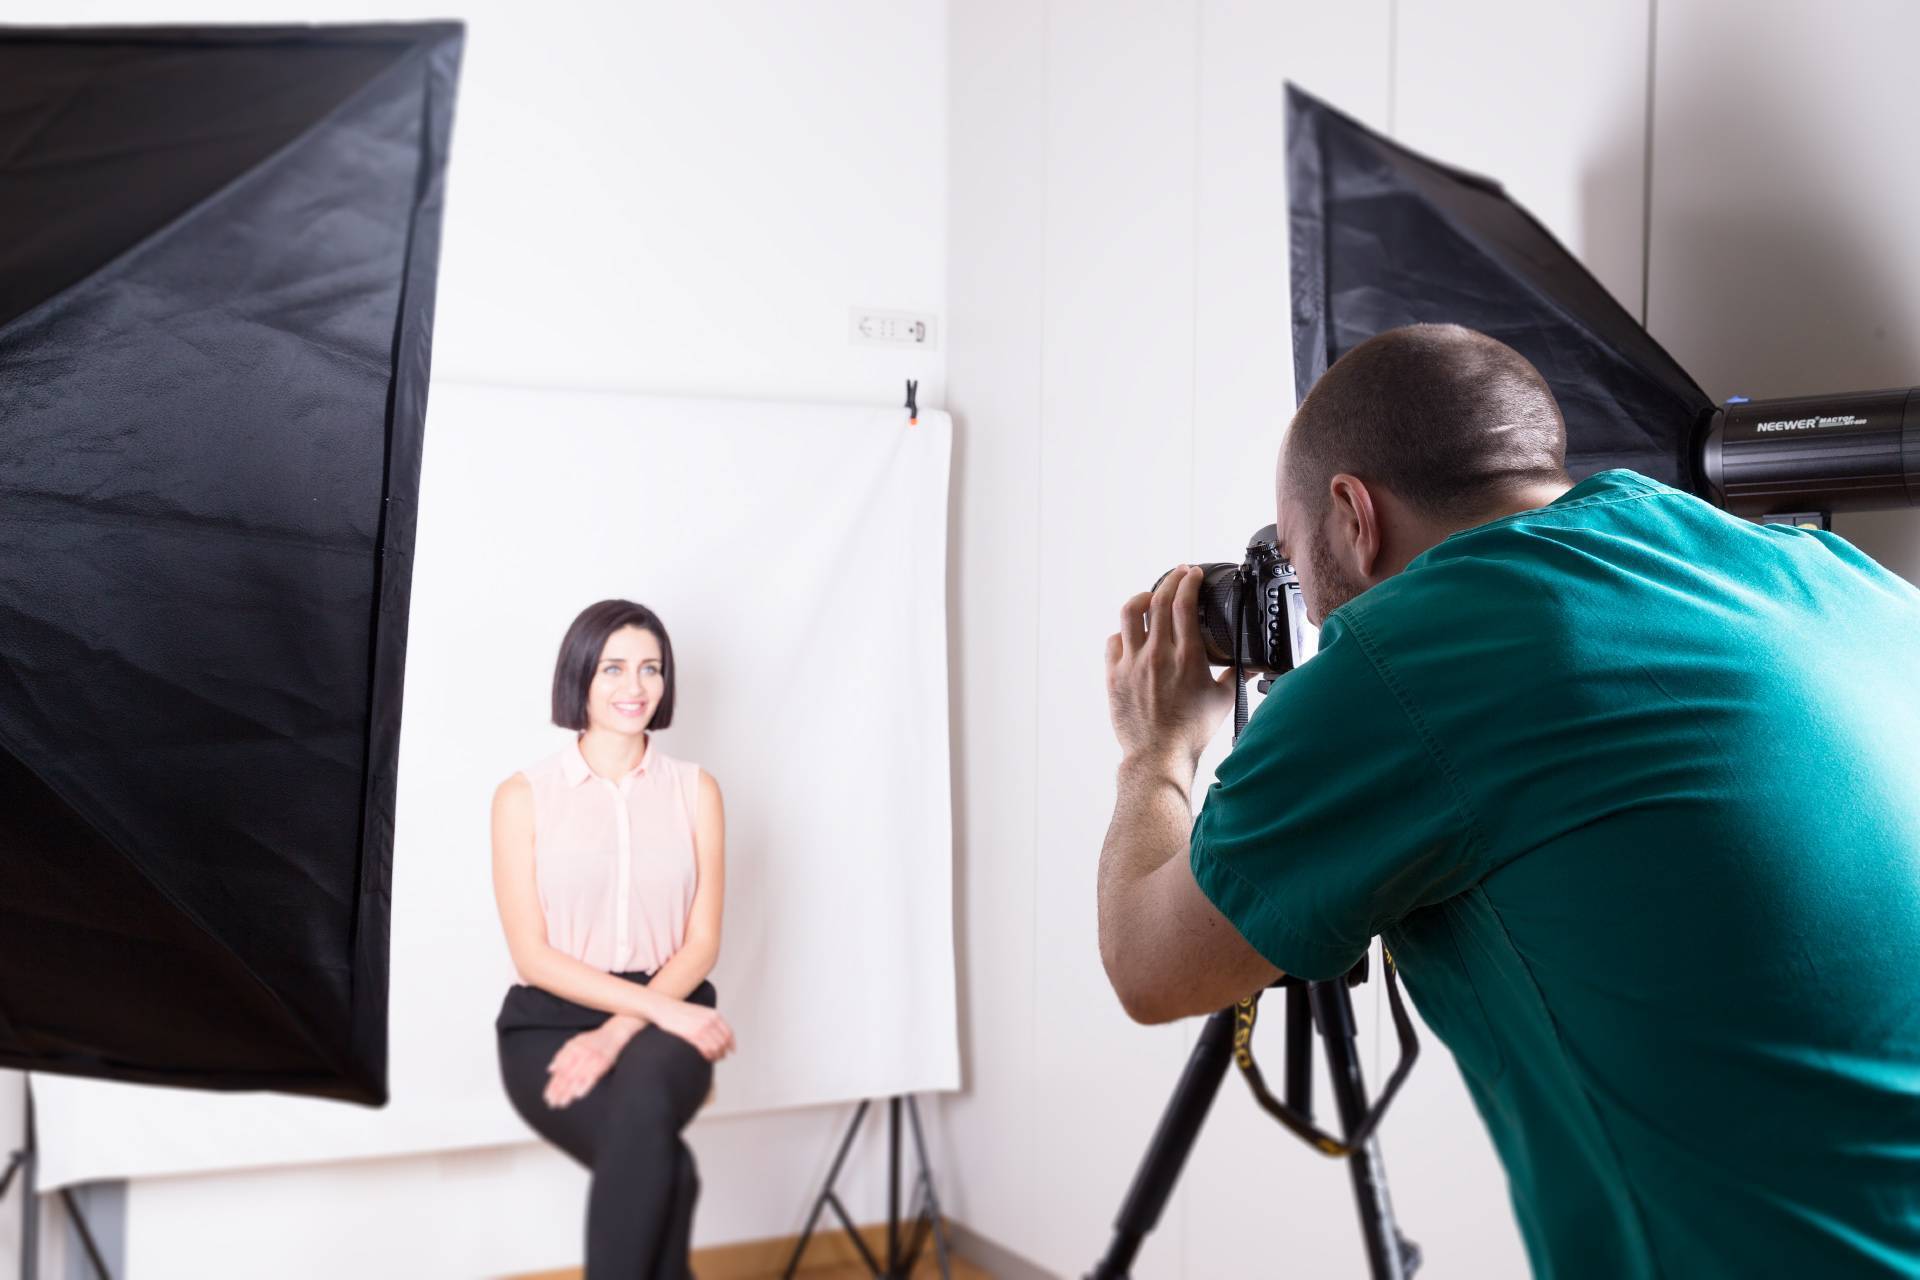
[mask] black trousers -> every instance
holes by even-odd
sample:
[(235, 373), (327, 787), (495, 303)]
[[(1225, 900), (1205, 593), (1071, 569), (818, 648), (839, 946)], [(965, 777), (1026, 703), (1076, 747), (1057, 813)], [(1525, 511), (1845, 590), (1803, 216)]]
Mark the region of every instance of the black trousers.
[[(688, 1280), (692, 1218), (699, 1185), (692, 1154), (679, 1135), (708, 1095), (713, 1067), (693, 1045), (656, 1026), (648, 1026), (630, 1040), (616, 1061), (588, 1093), (561, 1110), (550, 1108), (543, 1099), (550, 1062), (569, 1038), (602, 1025), (609, 1015), (530, 986), (515, 985), (508, 990), (496, 1023), (502, 1076), (512, 1106), (535, 1130), (593, 1172), (586, 1217), (586, 1280)], [(687, 999), (709, 1007), (716, 1005), (715, 989), (705, 981)], [(652, 975), (636, 973), (614, 975), (643, 985)]]

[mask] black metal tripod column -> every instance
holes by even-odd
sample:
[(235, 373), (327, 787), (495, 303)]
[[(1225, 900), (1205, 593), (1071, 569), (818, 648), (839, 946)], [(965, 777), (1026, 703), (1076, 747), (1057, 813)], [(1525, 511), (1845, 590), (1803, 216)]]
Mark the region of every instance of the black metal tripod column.
[(888, 1277), (892, 1276), (900, 1254), (899, 1210), (901, 1138), (901, 1099), (897, 1095), (889, 1100), (888, 1144), (889, 1148), (887, 1245)]
[[(1306, 983), (1308, 998), (1324, 1044), (1330, 1085), (1344, 1134), (1356, 1132), (1368, 1109), (1357, 1044), (1357, 1032), (1348, 985), (1343, 980)], [(1419, 1250), (1399, 1236), (1387, 1189), (1386, 1174), (1377, 1138), (1371, 1135), (1347, 1159), (1372, 1276), (1380, 1280), (1405, 1280), (1419, 1263)]]
[(1283, 1096), (1288, 1105), (1309, 1116), (1313, 1113), (1312, 1056), (1313, 1015), (1306, 982), (1298, 979), (1282, 979), (1285, 992), (1284, 1057), (1285, 1068)]
[(1126, 1280), (1145, 1236), (1156, 1227), (1231, 1061), (1236, 1012), (1227, 1008), (1208, 1017), (1201, 1030), (1182, 1075), (1160, 1121), (1115, 1222), (1115, 1233), (1108, 1250), (1089, 1275), (1089, 1280)]

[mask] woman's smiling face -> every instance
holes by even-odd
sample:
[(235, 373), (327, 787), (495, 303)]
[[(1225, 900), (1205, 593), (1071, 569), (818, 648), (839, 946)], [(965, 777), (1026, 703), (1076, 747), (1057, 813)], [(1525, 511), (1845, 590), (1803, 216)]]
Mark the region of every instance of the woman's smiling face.
[(665, 689), (665, 677), (659, 639), (653, 632), (629, 625), (614, 632), (606, 641), (588, 691), (587, 705), (589, 728), (626, 735), (642, 732), (651, 721)]

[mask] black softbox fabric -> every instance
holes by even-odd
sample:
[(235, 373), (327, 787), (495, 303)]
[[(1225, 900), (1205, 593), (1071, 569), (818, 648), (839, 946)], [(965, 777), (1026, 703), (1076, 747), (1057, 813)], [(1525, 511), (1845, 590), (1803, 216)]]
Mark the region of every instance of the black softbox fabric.
[(1568, 468), (1577, 479), (1611, 467), (1628, 467), (1669, 484), (1699, 490), (1691, 438), (1712, 401), (1573, 255), (1493, 181), (1444, 166), (1392, 142), (1295, 87), (1289, 85), (1287, 131), (1294, 357), (1297, 396), (1302, 399), (1332, 361), (1376, 333), (1414, 322), (1455, 322), (1497, 337), (1527, 357), (1549, 382), (1568, 422)]
[(281, 1090), (377, 1103), (385, 1100), (390, 878), (404, 648), (446, 156), (462, 33), (458, 23), (337, 29), (0, 29), (0, 1066), (206, 1088)]

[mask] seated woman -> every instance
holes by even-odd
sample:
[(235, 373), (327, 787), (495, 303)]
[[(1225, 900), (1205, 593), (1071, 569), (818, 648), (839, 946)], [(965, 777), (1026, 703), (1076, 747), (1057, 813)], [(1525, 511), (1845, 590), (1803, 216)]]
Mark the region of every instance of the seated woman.
[(724, 881), (724, 820), (719, 786), (702, 768), (667, 756), (651, 737), (673, 719), (675, 679), (671, 643), (660, 619), (640, 604), (612, 599), (589, 606), (574, 620), (562, 643), (553, 679), (552, 719), (577, 735), (563, 750), (500, 784), (493, 801), (493, 875), (499, 911), (520, 983), (509, 988), (496, 1023), (503, 1080), (514, 1108), (537, 1132), (593, 1171), (586, 1216), (586, 1280), (688, 1278), (691, 1224), (698, 1185), (691, 1153), (679, 1135), (709, 1092), (714, 1061), (733, 1050), (733, 1037), (707, 980), (719, 949)]

